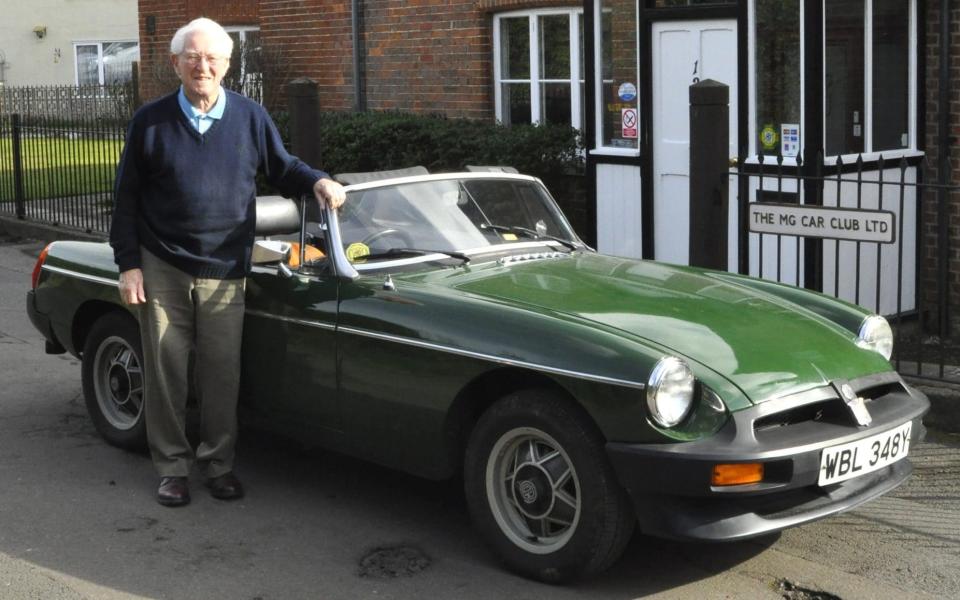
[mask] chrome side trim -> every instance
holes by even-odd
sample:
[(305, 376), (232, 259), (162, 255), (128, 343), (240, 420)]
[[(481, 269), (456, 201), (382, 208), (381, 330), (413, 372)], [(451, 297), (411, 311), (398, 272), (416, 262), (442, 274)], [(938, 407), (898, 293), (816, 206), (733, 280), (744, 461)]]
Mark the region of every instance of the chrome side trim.
[(480, 353), (410, 338), (397, 336), (348, 327), (340, 326), (338, 330), (345, 333), (408, 345), (421, 348), (449, 353), (476, 359), (489, 361), (504, 365), (521, 367), (548, 373), (603, 383), (633, 388), (641, 390), (645, 389), (646, 385), (640, 382), (619, 379), (563, 369), (492, 355)]
[(331, 331), (335, 331), (337, 329), (335, 324), (331, 323), (325, 323), (317, 321), (312, 321), (277, 315), (263, 311), (258, 310), (246, 309), (245, 314), (288, 323)]
[(504, 365), (521, 367), (544, 372), (604, 383), (634, 388), (641, 390), (645, 389), (645, 384), (637, 382), (573, 371), (491, 355), (450, 347), (410, 338), (397, 336), (348, 327), (338, 327), (333, 324), (311, 321), (278, 315), (258, 310), (247, 309), (246, 314), (308, 327), (312, 327), (332, 331), (339, 331), (345, 333), (433, 350), (489, 361)]
[(83, 280), (115, 287), (119, 287), (118, 281), (99, 276), (91, 275), (70, 270), (59, 267), (52, 266), (45, 264), (40, 267), (44, 270), (59, 274), (77, 278)]

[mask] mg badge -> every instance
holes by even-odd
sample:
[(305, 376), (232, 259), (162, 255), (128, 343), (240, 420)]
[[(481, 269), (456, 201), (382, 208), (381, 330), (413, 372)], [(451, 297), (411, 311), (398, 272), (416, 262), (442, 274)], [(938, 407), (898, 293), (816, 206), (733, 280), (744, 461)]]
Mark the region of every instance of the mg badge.
[(533, 504), (536, 500), (538, 495), (536, 487), (531, 480), (521, 480), (518, 485), (518, 490), (524, 503), (527, 504)]
[(866, 427), (872, 422), (872, 418), (865, 405), (863, 398), (857, 396), (851, 385), (845, 383), (839, 388), (843, 399), (848, 408), (860, 427)]

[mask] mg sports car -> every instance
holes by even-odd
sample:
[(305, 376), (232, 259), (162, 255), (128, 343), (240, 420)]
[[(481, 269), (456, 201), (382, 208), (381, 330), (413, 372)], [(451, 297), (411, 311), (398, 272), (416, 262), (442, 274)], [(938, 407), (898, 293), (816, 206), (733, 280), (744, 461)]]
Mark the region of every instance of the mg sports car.
[[(462, 173), (347, 177), (348, 202), (337, 212), (320, 208), (310, 199), (258, 198), (257, 234), (247, 288), (240, 404), (244, 423), (431, 479), (462, 477), (469, 510), (480, 534), (511, 570), (552, 583), (597, 574), (617, 560), (635, 529), (649, 535), (696, 541), (738, 540), (773, 532), (847, 510), (892, 490), (908, 477), (910, 445), (922, 437), (927, 399), (904, 382), (889, 364), (894, 336), (884, 317), (823, 295), (746, 276), (599, 254), (580, 241), (542, 183), (534, 177), (482, 170)], [(137, 320), (118, 300), (116, 267), (107, 244), (56, 241), (41, 252), (26, 306), (50, 353), (67, 352), (82, 358), (82, 384), (91, 420), (107, 442), (129, 449), (144, 447), (142, 362)]]

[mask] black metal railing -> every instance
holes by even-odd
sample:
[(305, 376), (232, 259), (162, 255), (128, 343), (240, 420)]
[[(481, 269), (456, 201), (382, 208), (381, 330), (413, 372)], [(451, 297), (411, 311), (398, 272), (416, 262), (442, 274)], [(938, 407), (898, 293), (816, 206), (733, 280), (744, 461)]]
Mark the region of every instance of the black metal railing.
[(107, 86), (41, 86), (0, 88), (0, 213), (51, 225), (104, 234), (108, 231), (112, 189), (126, 128), (133, 111), (133, 89), (128, 85)]
[[(729, 174), (737, 178), (741, 224), (740, 248), (741, 270), (755, 276), (812, 289), (855, 303), (886, 316), (895, 330), (894, 363), (899, 372), (920, 378), (960, 381), (960, 343), (954, 339), (956, 306), (960, 301), (960, 257), (953, 254), (949, 232), (953, 227), (939, 227), (939, 221), (949, 216), (947, 202), (960, 200), (960, 186), (934, 184), (924, 180), (930, 169), (923, 156), (908, 154), (892, 158), (859, 156), (847, 163), (841, 158), (824, 161), (821, 153), (814, 164), (806, 167), (801, 159), (765, 156), (740, 162), (740, 168)], [(824, 207), (819, 223), (812, 209)]]

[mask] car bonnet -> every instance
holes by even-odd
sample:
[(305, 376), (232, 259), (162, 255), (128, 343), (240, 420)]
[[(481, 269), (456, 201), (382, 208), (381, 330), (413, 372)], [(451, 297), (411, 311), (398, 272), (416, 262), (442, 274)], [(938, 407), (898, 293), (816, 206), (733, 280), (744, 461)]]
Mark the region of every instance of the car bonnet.
[(754, 403), (839, 380), (890, 370), (890, 364), (874, 352), (857, 347), (855, 333), (790, 301), (738, 284), (718, 274), (654, 262), (610, 257), (591, 253), (580, 253), (566, 257), (505, 264), (448, 275), (436, 282), (470, 294), (516, 303), (538, 312), (559, 313), (620, 330), (627, 336), (648, 340), (713, 369), (739, 387)]

